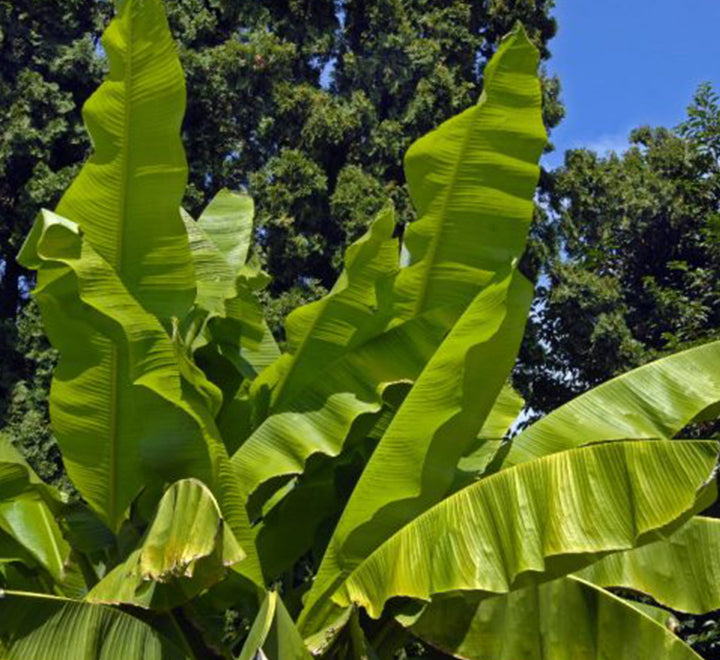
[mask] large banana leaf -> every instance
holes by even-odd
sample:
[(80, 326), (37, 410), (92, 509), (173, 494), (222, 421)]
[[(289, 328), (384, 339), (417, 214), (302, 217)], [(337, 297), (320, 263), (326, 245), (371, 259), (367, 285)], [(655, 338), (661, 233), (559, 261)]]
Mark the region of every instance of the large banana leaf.
[(570, 401), (526, 429), (515, 438), (503, 463), (506, 467), (563, 450), (598, 441), (645, 438), (672, 438), (699, 415), (720, 402), (720, 340), (687, 350), (653, 362), (607, 382)]
[(116, 271), (130, 293), (147, 309), (165, 321), (173, 317), (182, 318), (193, 300), (195, 284), (187, 237), (179, 212), (187, 178), (187, 167), (180, 137), (186, 94), (183, 72), (168, 27), (162, 0), (125, 0), (118, 3), (117, 15), (104, 33), (102, 42), (111, 67), (105, 81), (84, 105), (83, 114), (95, 151), (58, 204), (57, 212), (77, 223), (100, 256)]
[(360, 414), (378, 411), (382, 404), (381, 390), (386, 383), (416, 375), (422, 363), (432, 351), (432, 332), (441, 337), (442, 327), (430, 319), (413, 327), (402, 326), (381, 334), (374, 342), (364, 341), (368, 334), (377, 333), (390, 321), (390, 288), (398, 260), (398, 243), (392, 236), (395, 224), (393, 209), (387, 208), (379, 214), (366, 235), (348, 249), (345, 272), (332, 292), (321, 300), (296, 310), (289, 318), (287, 324), (290, 353), (283, 356), (253, 383), (255, 399), (265, 391), (272, 390), (272, 414), (263, 421), (232, 458), (239, 479), (249, 495), (270, 478), (303, 472), (306, 459), (315, 451), (334, 456), (339, 453), (352, 424)]
[(41, 273), (34, 293), (45, 313), (45, 327), (51, 341), (60, 351), (61, 356), (51, 390), (51, 412), (54, 430), (61, 439), (65, 465), (77, 488), (113, 529), (117, 529), (129, 504), (145, 485), (170, 480), (189, 473), (209, 482), (210, 465), (204, 440), (196, 424), (189, 423), (188, 414), (192, 409), (184, 398), (173, 346), (160, 323), (133, 298), (108, 264), (81, 235), (77, 225), (45, 210), (38, 219), (21, 252), (23, 262)]
[(245, 557), (231, 530), (227, 528), (215, 498), (205, 485), (193, 478), (174, 483), (163, 496), (154, 519), (139, 548), (132, 553), (125, 562), (114, 569), (89, 592), (87, 600), (94, 603), (117, 604), (123, 603), (158, 610), (168, 610), (187, 601), (224, 578), (227, 567), (234, 565)]
[[(412, 627), (412, 631), (423, 639), (448, 653), (470, 660), (606, 660), (633, 660), (652, 658), (667, 660), (696, 660), (701, 657), (639, 604), (626, 601), (580, 579), (568, 577), (499, 596), (484, 598), (471, 594), (438, 598), (429, 605)], [(669, 619), (666, 611), (662, 617)]]
[(286, 609), (276, 591), (269, 591), (250, 631), (241, 653), (239, 660), (255, 660), (259, 658), (266, 660), (308, 660), (312, 658)]
[(578, 572), (578, 576), (596, 585), (604, 587), (622, 587), (652, 596), (657, 602), (675, 610), (698, 614), (720, 609), (720, 520), (695, 516), (670, 537), (643, 547), (608, 556)]
[(388, 383), (415, 379), (447, 332), (480, 290), (522, 252), (532, 213), (532, 200), (539, 173), (537, 162), (545, 142), (537, 68), (538, 54), (520, 26), (502, 45), (487, 70), (485, 88), (479, 104), (417, 142), (406, 159), (408, 182), (420, 218), (406, 229), (407, 267), (398, 270), (391, 218), (380, 216), (371, 230), (347, 255), (345, 273), (327, 299), (296, 311), (287, 321), (291, 355), (283, 358), (255, 384), (273, 389), (269, 416), (232, 458), (249, 493), (274, 477), (302, 473), (307, 457), (316, 452), (337, 456), (350, 429), (360, 414), (380, 410), (380, 392)]
[(182, 347), (167, 337), (167, 316), (182, 317), (194, 295), (192, 263), (186, 235), (178, 210), (185, 179), (184, 160), (178, 134), (183, 109), (184, 85), (160, 0), (126, 0), (105, 35), (111, 66), (108, 80), (89, 103), (87, 117), (98, 149), (59, 206), (81, 219), (82, 228), (47, 211), (39, 218), (18, 259), (38, 272), (37, 294), (49, 337), (62, 356), (51, 389), (51, 417), (68, 472), (79, 491), (115, 532), (119, 529), (128, 506), (141, 489), (191, 475), (213, 485), (228, 523), (249, 553), (245, 568), (259, 582), (259, 568), (242, 500), (214, 421), (221, 395), (182, 354)]
[[(317, 462), (299, 478), (277, 504), (269, 501), (262, 521), (258, 526), (257, 544), (267, 575), (271, 578), (290, 568), (295, 561), (312, 549), (316, 556), (322, 556), (331, 531), (344, 508), (361, 471), (368, 461), (374, 446), (373, 440), (382, 437), (407, 391), (409, 385), (399, 385), (386, 391), (386, 409), (383, 415), (366, 418), (373, 426), (366, 431), (358, 424), (355, 430), (360, 436), (367, 434), (365, 440), (350, 439), (338, 460)], [(444, 450), (444, 460), (448, 466), (461, 457), (455, 481), (465, 485), (476, 478), (498, 449), (502, 438), (523, 407), (522, 399), (506, 384), (501, 390), (477, 437), (474, 428), (460, 441), (456, 435)], [(491, 324), (501, 323), (502, 328), (486, 348), (488, 353), (500, 349), (498, 339), (502, 336), (502, 343), (511, 345), (519, 341), (524, 321), (521, 299), (514, 302), (519, 305), (514, 314), (515, 323), (504, 318), (506, 304), (497, 302), (504, 298), (510, 281), (509, 277), (486, 293), (480, 305), (490, 304), (490, 308), (475, 316), (473, 321), (465, 320), (466, 340), (481, 345), (493, 331), (491, 327), (485, 334), (470, 326), (484, 317)], [(467, 377), (465, 396), (473, 409), (472, 417), (483, 416), (487, 404), (492, 398), (492, 386), (484, 389), (484, 406), (477, 406), (481, 399), (473, 389), (481, 390), (481, 377)], [(398, 456), (408, 449), (408, 456), (421, 453), (416, 437), (406, 436), (410, 447), (398, 450)], [(503, 365), (492, 354), (494, 386), (502, 379)], [(525, 305), (529, 303), (530, 287), (518, 280), (513, 288), (524, 291)], [(435, 444), (441, 445), (450, 432), (446, 430), (436, 433)], [(454, 468), (432, 470), (447, 480)], [(455, 386), (448, 381), (445, 387), (450, 398), (457, 395)], [(435, 400), (437, 381), (424, 388), (425, 393), (432, 392)], [(509, 347), (505, 367), (509, 371), (509, 356), (513, 354), (513, 346)], [(415, 420), (417, 410), (413, 410), (405, 419)], [(453, 346), (459, 358), (462, 351), (456, 342)], [(428, 438), (433, 435), (424, 427), (423, 437)], [(463, 452), (463, 445), (470, 442), (468, 452)], [(464, 368), (459, 364), (456, 374), (461, 374)], [(412, 435), (418, 431), (417, 425), (412, 425)], [(398, 473), (390, 479), (397, 485)], [(421, 479), (415, 470), (409, 470), (416, 478)], [(479, 371), (487, 379), (488, 371)], [(437, 478), (433, 487), (437, 491)], [(477, 364), (479, 355), (473, 360)]]
[[(171, 340), (158, 320), (141, 307), (120, 282), (114, 271), (81, 236), (77, 225), (46, 210), (40, 215), (23, 249), (23, 262), (46, 273), (35, 292), (41, 305), (52, 311), (46, 318), (47, 335), (62, 353), (51, 393), (51, 410), (56, 431), (67, 433), (64, 451), (65, 464), (80, 492), (113, 529), (118, 529), (128, 506), (143, 488), (191, 476), (213, 485), (224, 515), (248, 555), (248, 566), (257, 564), (244, 505), (213, 418), (220, 404), (220, 393), (186, 357), (181, 346)], [(108, 393), (116, 405), (108, 409), (103, 407)], [(108, 370), (113, 371), (113, 379), (107, 383)]]
[(386, 601), (396, 595), (428, 600), (435, 594), (459, 590), (504, 593), (576, 571), (608, 553), (638, 547), (671, 532), (709, 501), (718, 443), (703, 441), (633, 441), (601, 444), (559, 453), (502, 471), (448, 497), (401, 528), (364, 559), (355, 558), (340, 565), (341, 572), (324, 592), (336, 605), (336, 609), (309, 604), (299, 623), (304, 636), (315, 634), (338, 616), (339, 609), (354, 604), (366, 607), (370, 615), (378, 618)]
[(189, 649), (178, 646), (144, 622), (126, 613), (113, 608), (54, 597), (0, 590), (0, 656), (5, 660), (189, 660), (196, 658)]
[(537, 73), (539, 55), (519, 22), (485, 68), (483, 92), (478, 104), (446, 122), (413, 144), (405, 156), (405, 170), (410, 192), (419, 220), (406, 228), (404, 242), (409, 255), (409, 263), (399, 276), (399, 291), (406, 314), (415, 315), (424, 310), (457, 302), (464, 306), (474, 298), (480, 288), (488, 284), (499, 270), (524, 250), (533, 208), (533, 198), (539, 174), (537, 163), (547, 140), (541, 113), (542, 98)]
[(516, 270), (508, 269), (503, 277), (482, 291), (464, 313), (430, 361), (407, 396), (381, 439), (350, 498), (331, 540), (306, 603), (311, 610), (316, 600), (325, 601), (336, 587), (335, 581), (343, 572), (343, 566), (354, 563), (369, 555), (397, 531), (444, 497), (454, 480), (458, 463), (481, 431), (512, 369), (521, 340), (533, 292), (533, 286)]
[[(178, 211), (186, 180), (186, 168), (179, 131), (184, 109), (185, 88), (181, 68), (170, 36), (161, 0), (129, 0), (119, 3), (118, 14), (107, 29), (103, 42), (111, 65), (107, 79), (85, 105), (85, 118), (96, 150), (60, 202), (58, 209), (81, 228), (73, 231), (45, 215), (18, 257), (23, 264), (38, 269), (37, 293), (49, 337), (62, 355), (53, 383), (50, 404), (53, 429), (61, 447), (69, 475), (82, 495), (98, 510), (113, 529), (117, 529), (127, 507), (148, 476), (150, 481), (163, 478), (159, 473), (186, 474), (190, 465), (199, 466), (206, 451), (180, 415), (173, 415), (162, 401), (164, 387), (179, 389), (179, 384), (158, 383), (169, 370), (151, 376), (156, 360), (167, 367), (169, 358), (150, 337), (160, 335), (172, 315), (181, 319), (194, 297), (194, 276), (187, 236)], [(113, 320), (101, 319), (87, 307), (87, 299), (103, 300), (117, 294), (109, 289), (109, 281), (125, 297), (107, 301), (118, 314), (128, 309), (152, 319), (152, 334), (135, 331), (131, 352), (112, 336)], [(158, 387), (134, 387), (131, 375), (143, 374)], [(93, 267), (82, 276), (76, 272), (91, 249)], [(62, 264), (55, 259), (69, 258), (77, 270)], [(204, 479), (208, 471), (189, 470)]]

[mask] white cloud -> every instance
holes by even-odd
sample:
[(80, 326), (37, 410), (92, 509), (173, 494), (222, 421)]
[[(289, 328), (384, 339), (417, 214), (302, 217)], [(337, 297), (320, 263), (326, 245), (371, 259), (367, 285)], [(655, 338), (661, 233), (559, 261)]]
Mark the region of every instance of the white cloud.
[(619, 134), (612, 134), (602, 135), (592, 139), (583, 144), (578, 144), (573, 148), (585, 148), (596, 152), (600, 155), (606, 155), (610, 152), (615, 152), (620, 155), (629, 148), (628, 133)]

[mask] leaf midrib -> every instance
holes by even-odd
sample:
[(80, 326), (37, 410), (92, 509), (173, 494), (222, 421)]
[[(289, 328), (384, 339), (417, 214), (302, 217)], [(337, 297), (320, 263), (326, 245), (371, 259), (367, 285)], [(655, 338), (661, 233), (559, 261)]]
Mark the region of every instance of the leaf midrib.
[[(430, 274), (435, 263), (436, 256), (447, 218), (449, 205), (453, 190), (457, 182), (458, 176), (462, 162), (471, 142), (472, 131), (475, 121), (475, 113), (479, 112), (487, 100), (487, 96), (484, 92), (479, 102), (470, 110), (473, 115), (471, 127), (467, 131), (461, 145), (460, 151), (454, 165), (452, 174), (443, 199), (440, 215), (439, 230), (432, 234), (431, 243), (425, 258), (429, 258), (429, 263), (425, 271), (425, 275), (421, 281), (421, 288), (416, 300), (413, 316), (417, 316), (425, 306), (428, 294)], [(418, 222), (422, 222), (421, 218)]]

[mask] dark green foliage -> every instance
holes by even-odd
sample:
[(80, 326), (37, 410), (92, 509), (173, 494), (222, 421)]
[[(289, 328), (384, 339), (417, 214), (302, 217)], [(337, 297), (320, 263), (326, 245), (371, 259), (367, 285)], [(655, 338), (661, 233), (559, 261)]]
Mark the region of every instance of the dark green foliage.
[[(13, 349), (7, 357), (15, 357), (15, 364), (9, 363), (14, 379), (9, 397), (1, 403), (4, 407), (0, 414), (4, 422), (2, 430), (20, 445), (27, 459), (42, 479), (67, 491), (73, 489), (63, 470), (59, 449), (49, 427), (48, 400), (47, 396), (53, 371), (57, 362), (57, 352), (50, 347), (45, 335), (37, 304), (33, 301), (23, 307), (17, 317), (15, 324), (5, 321), (11, 332), (10, 337), (14, 344)], [(0, 364), (6, 366), (5, 356), (0, 353)]]
[(632, 132), (628, 152), (603, 157), (585, 149), (567, 152), (564, 165), (554, 173), (549, 195), (550, 216), (540, 221), (535, 231), (543, 241), (546, 278), (541, 279), (535, 317), (526, 338), (523, 362), (518, 372), (517, 383), (535, 412), (549, 411), (596, 384), (660, 356), (720, 337), (720, 141), (720, 108), (710, 87), (701, 86), (688, 112), (688, 120), (676, 130), (640, 128)]
[(99, 26), (102, 4), (92, 0), (0, 1), (0, 124), (3, 130), (0, 146), (0, 259), (4, 264), (4, 272), (0, 286), (0, 317), (13, 318), (18, 303), (20, 270), (14, 258), (40, 206), (52, 207), (71, 179), (79, 162), (86, 156), (88, 141), (80, 119), (80, 106), (98, 82), (102, 64), (96, 53), (95, 32)]
[(89, 143), (80, 118), (80, 107), (99, 80), (103, 64), (96, 52), (96, 38), (107, 3), (90, 0), (1, 0), (0, 5), (0, 145), (0, 425), (24, 450), (35, 467), (44, 478), (55, 482), (60, 475), (59, 456), (48, 427), (47, 408), (47, 389), (54, 358), (44, 338), (36, 307), (25, 307), (24, 295), (30, 287), (25, 272), (15, 263), (15, 256), (40, 207), (53, 207), (87, 153)]

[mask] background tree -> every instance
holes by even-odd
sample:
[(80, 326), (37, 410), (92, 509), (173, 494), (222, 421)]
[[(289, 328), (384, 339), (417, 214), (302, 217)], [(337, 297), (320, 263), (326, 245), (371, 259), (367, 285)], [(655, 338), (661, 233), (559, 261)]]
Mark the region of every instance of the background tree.
[(685, 121), (676, 129), (642, 127), (632, 132), (627, 152), (602, 156), (585, 149), (567, 152), (564, 165), (554, 172), (547, 196), (549, 214), (535, 229), (545, 252), (545, 274), (538, 291), (534, 319), (527, 333), (523, 358), (515, 379), (534, 412), (547, 412), (597, 384), (655, 358), (720, 337), (720, 105), (709, 85), (702, 85), (695, 96)]
[(95, 0), (0, 0), (0, 221), (0, 427), (5, 426), (25, 446), (42, 476), (51, 479), (58, 476), (59, 460), (48, 430), (47, 417), (47, 382), (55, 357), (44, 338), (36, 309), (26, 306), (27, 274), (14, 259), (40, 207), (53, 207), (85, 156), (89, 143), (80, 119), (80, 107), (99, 80), (103, 61), (98, 57), (96, 36), (106, 4)]

